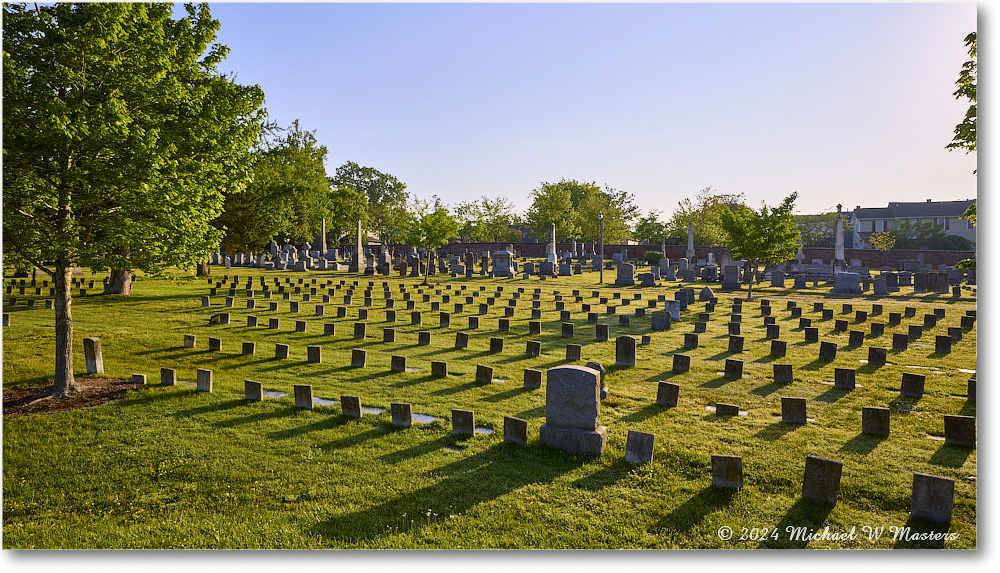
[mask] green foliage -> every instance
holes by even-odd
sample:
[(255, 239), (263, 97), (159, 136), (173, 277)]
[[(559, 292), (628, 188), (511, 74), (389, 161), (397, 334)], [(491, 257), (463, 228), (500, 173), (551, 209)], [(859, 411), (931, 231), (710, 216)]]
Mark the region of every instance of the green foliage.
[[(971, 222), (973, 226), (976, 226), (976, 219), (977, 203), (975, 202), (970, 205), (961, 217), (967, 219)], [(974, 257), (970, 259), (964, 259), (956, 264), (956, 268), (965, 269), (976, 269), (976, 259)]]
[(224, 212), (212, 224), (226, 231), (221, 247), (228, 252), (254, 252), (262, 250), (272, 238), (280, 243), (286, 238), (294, 242), (310, 241), (321, 231), (321, 221), (331, 210), (330, 192), (324, 165), (328, 149), (318, 143), (313, 132), (303, 131), (296, 119), (289, 128), (276, 130), (274, 138), (261, 144), (254, 170), (253, 181), (244, 193), (226, 195)]
[[(826, 213), (807, 215), (794, 215), (795, 227), (800, 233), (802, 245), (806, 247), (822, 247), (831, 248), (835, 247), (835, 234), (837, 213), (834, 211)], [(853, 225), (849, 222), (846, 214), (841, 214), (845, 236), (853, 230)]]
[(592, 184), (581, 184), (575, 181), (562, 180), (558, 183), (542, 183), (540, 187), (533, 190), (532, 195), (533, 201), (525, 216), (525, 223), (535, 234), (538, 239), (544, 242), (548, 242), (551, 231), (551, 225), (555, 224), (557, 241), (580, 237), (580, 214), (574, 209), (573, 196), (573, 191), (579, 188), (589, 186), (596, 190), (596, 186)]
[(869, 236), (869, 242), (873, 248), (884, 252), (892, 249), (895, 245), (895, 238), (890, 231), (885, 231), (881, 232), (876, 232)]
[(348, 162), (338, 168), (331, 182), (332, 187), (349, 187), (364, 195), (367, 199), (368, 213), (367, 224), (385, 245), (399, 240), (407, 221), (406, 205), (409, 195), (406, 191), (406, 185), (393, 176), (370, 167), (364, 167), (352, 162)]
[(172, 5), (120, 3), (57, 4), (28, 9), (24, 4), (4, 4), (3, 41), (3, 234), (5, 263), (21, 267), (55, 260), (67, 265), (155, 270), (203, 259), (218, 246), (222, 233), (207, 223), (222, 211), (224, 193), (239, 193), (250, 179), (253, 157), (249, 151), (261, 132), (263, 94), (257, 86), (243, 87), (218, 74), (215, 66), (224, 59), (228, 49), (213, 42), (220, 23), (212, 19), (207, 5), (186, 5), (183, 19), (171, 20)]
[(639, 218), (636, 223), (633, 238), (640, 242), (641, 245), (644, 242), (649, 245), (658, 245), (668, 233), (666, 224), (659, 220), (660, 211), (652, 211), (646, 215)]
[(369, 216), (367, 199), (363, 194), (350, 187), (338, 186), (331, 189), (329, 193), (330, 214), (327, 220), (327, 232), (337, 239), (347, 235), (350, 241), (355, 240), (350, 231), (356, 230), (357, 222), (361, 221), (363, 227), (367, 226)]
[[(401, 239), (407, 244), (418, 249), (423, 248), (430, 253), (447, 243), (449, 239), (456, 237), (459, 229), (459, 223), (438, 197), (434, 196), (432, 202), (417, 198), (406, 212), (406, 221), (402, 228)], [(425, 285), (429, 272), (425, 271)]]
[(652, 264), (658, 264), (659, 260), (664, 256), (662, 252), (656, 251), (647, 251), (642, 255), (642, 259), (646, 262)]
[(679, 203), (671, 218), (666, 224), (666, 232), (668, 237), (676, 242), (686, 244), (689, 223), (694, 223), (694, 241), (696, 245), (723, 245), (726, 235), (720, 223), (721, 213), (734, 209), (737, 205), (742, 205), (745, 199), (742, 193), (738, 194), (721, 194), (708, 187), (699, 192), (695, 199), (686, 198)]
[(972, 244), (968, 239), (955, 235), (947, 235), (942, 227), (930, 221), (922, 221), (902, 220), (897, 223), (897, 228), (888, 231), (895, 240), (895, 248), (902, 249), (949, 250), (971, 250)]
[(603, 213), (605, 243), (622, 243), (630, 236), (630, 225), (635, 213), (632, 194), (610, 188), (601, 189), (594, 183), (582, 183), (565, 179), (557, 183), (542, 183), (540, 187), (532, 191), (533, 201), (524, 220), (540, 240), (548, 241), (551, 231), (551, 225), (555, 223), (557, 241), (576, 239), (596, 242), (600, 240), (600, 225), (599, 214)]
[(977, 136), (976, 132), (977, 118), (977, 97), (976, 93), (977, 73), (977, 57), (976, 32), (971, 32), (965, 39), (965, 44), (968, 48), (970, 59), (963, 66), (956, 84), (958, 88), (953, 95), (958, 99), (968, 99), (971, 103), (964, 118), (955, 128), (953, 141), (945, 147), (950, 150), (963, 149), (968, 153), (976, 153), (977, 145)]
[(459, 203), (455, 208), (456, 216), (460, 223), (459, 235), (464, 241), (479, 242), (511, 242), (520, 241), (522, 237), (521, 231), (511, 226), (519, 224), (520, 220), (510, 199), (502, 196), (494, 199), (484, 196), (477, 200)]
[[(752, 270), (756, 270), (760, 264), (775, 264), (791, 259), (797, 249), (800, 235), (796, 228), (792, 212), (797, 193), (792, 192), (779, 206), (771, 208), (763, 204), (758, 212), (741, 204), (731, 210), (721, 210), (720, 224), (726, 235), (725, 244), (734, 260), (745, 259)], [(750, 299), (752, 291), (752, 280), (746, 298)]]

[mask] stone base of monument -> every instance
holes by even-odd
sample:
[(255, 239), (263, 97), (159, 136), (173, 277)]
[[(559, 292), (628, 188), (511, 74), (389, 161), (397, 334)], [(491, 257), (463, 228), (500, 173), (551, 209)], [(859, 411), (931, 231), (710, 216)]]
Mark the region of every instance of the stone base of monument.
[(543, 424), (540, 428), (540, 443), (568, 452), (596, 456), (601, 456), (607, 444), (607, 426), (598, 426), (595, 430), (591, 431), (580, 429)]

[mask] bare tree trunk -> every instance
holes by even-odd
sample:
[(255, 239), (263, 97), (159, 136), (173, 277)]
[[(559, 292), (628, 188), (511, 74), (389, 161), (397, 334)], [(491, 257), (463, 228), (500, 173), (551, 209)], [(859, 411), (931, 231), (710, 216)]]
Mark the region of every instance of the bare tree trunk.
[(132, 295), (132, 272), (128, 269), (123, 270), (112, 270), (109, 281), (102, 294), (111, 294)]
[(752, 265), (752, 270), (749, 260), (745, 265), (745, 273), (749, 272), (748, 290), (747, 301), (751, 301), (752, 289), (756, 273), (756, 264)]
[(196, 276), (201, 277), (206, 277), (210, 275), (210, 269), (208, 261), (199, 262), (197, 266)]
[(73, 330), (71, 306), (72, 302), (72, 270), (65, 259), (60, 259), (55, 262), (54, 275), (55, 297), (54, 296), (56, 353), (55, 360), (55, 375), (54, 382), (51, 392), (53, 396), (67, 396), (70, 391), (76, 389), (73, 368)]

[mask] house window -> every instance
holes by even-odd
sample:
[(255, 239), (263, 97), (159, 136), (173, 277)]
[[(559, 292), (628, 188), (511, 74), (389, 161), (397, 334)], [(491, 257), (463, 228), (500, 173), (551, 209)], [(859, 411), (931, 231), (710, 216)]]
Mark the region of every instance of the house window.
[(973, 220), (967, 220), (967, 229), (971, 230), (974, 229), (974, 225), (972, 221)]
[(884, 221), (882, 220), (876, 220), (875, 223), (875, 232), (883, 232), (884, 230)]
[(945, 225), (945, 219), (943, 218), (937, 218), (936, 220), (936, 224), (939, 226), (944, 227)]

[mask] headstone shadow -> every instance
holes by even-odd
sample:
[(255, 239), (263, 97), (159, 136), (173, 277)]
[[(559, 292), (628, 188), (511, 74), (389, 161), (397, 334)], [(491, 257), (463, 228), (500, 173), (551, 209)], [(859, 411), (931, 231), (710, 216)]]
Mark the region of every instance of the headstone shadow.
[(227, 428), (246, 424), (262, 422), (271, 419), (294, 415), (299, 410), (292, 406), (287, 406), (276, 410), (265, 412), (261, 412), (247, 416), (220, 421), (213, 424), (217, 428)]
[(834, 403), (851, 392), (852, 389), (832, 387), (814, 398), (817, 401), (829, 403)]
[(703, 521), (708, 515), (729, 505), (737, 490), (716, 487), (709, 485), (687, 500), (668, 514), (664, 516), (647, 530), (651, 533), (656, 533), (665, 529), (678, 531), (683, 533), (689, 531)]
[(570, 484), (573, 487), (596, 492), (612, 485), (626, 477), (633, 466), (629, 464), (622, 458), (612, 463), (611, 465), (603, 467), (595, 472), (577, 479)]
[(929, 463), (934, 465), (955, 468), (959, 468), (963, 466), (975, 448), (958, 446), (950, 444), (944, 444), (929, 458)]
[(447, 446), (454, 446), (470, 437), (449, 434), (427, 442), (422, 442), (411, 447), (386, 453), (379, 457), (380, 460), (391, 464), (397, 464), (442, 449)]
[(778, 532), (778, 539), (767, 538), (758, 545), (758, 549), (803, 549), (807, 547), (809, 541), (801, 539), (793, 539), (792, 532), (797, 529), (807, 534), (815, 530), (820, 529), (834, 506), (805, 499), (799, 498), (787, 512), (775, 527)]
[(899, 397), (895, 397), (888, 405), (891, 412), (895, 414), (907, 414), (912, 411), (919, 401), (919, 398)]
[[(426, 512), (432, 511), (441, 515), (462, 514), (478, 506), (532, 483), (546, 483), (584, 463), (570, 455), (555, 455), (545, 447), (536, 452), (508, 444), (498, 444), (473, 455), (463, 455), (457, 460), (434, 469), (432, 474), (440, 480), (422, 488), (395, 496), (370, 506), (360, 507), (352, 511), (346, 506), (347, 511), (319, 522), (308, 530), (309, 534), (320, 535), (326, 539), (356, 543), (377, 538), (424, 525)], [(523, 470), (526, 465), (534, 468), (530, 473)], [(410, 522), (414, 515), (420, 518)]]
[(860, 433), (849, 440), (842, 445), (839, 451), (846, 451), (862, 455), (866, 455), (870, 453), (883, 442), (888, 439), (888, 435), (882, 435)]
[(342, 416), (324, 416), (310, 424), (286, 429), (269, 433), (267, 437), (272, 440), (280, 440), (294, 438), (300, 436), (309, 432), (333, 428), (343, 425), (349, 422), (349, 418)]
[(902, 532), (899, 533), (893, 549), (940, 549), (944, 548), (944, 539), (933, 539), (934, 535), (926, 536), (930, 539), (918, 539), (923, 534), (939, 534), (947, 532), (948, 526), (931, 522), (916, 518), (911, 516), (907, 521)]
[(175, 418), (188, 417), (225, 410), (247, 404), (246, 400), (234, 399), (189, 409), (175, 412), (171, 415)]
[(785, 435), (804, 425), (800, 424), (787, 423), (779, 421), (773, 423), (759, 431), (754, 437), (760, 439), (768, 441), (775, 441), (780, 439)]
[(670, 409), (669, 407), (653, 403), (654, 404), (648, 404), (641, 408), (637, 411), (622, 417), (617, 420), (618, 422), (631, 423), (640, 422)]
[(831, 361), (820, 359), (814, 359), (814, 360), (804, 365), (799, 367), (799, 369), (804, 370), (818, 370), (831, 363)]
[[(395, 428), (389, 425), (383, 424), (377, 424), (375, 427), (355, 435), (337, 439), (322, 445), (322, 449), (327, 451), (353, 447), (369, 440), (378, 438), (389, 434), (393, 432)], [(342, 417), (346, 420), (351, 421), (345, 417)]]
[(729, 379), (724, 376), (720, 376), (705, 382), (699, 385), (699, 387), (710, 388), (719, 388), (729, 383), (735, 381)]
[(963, 405), (959, 412), (959, 415), (968, 416), (976, 416), (976, 403), (967, 399), (963, 404)]
[[(519, 395), (531, 391), (530, 389), (526, 389), (522, 386), (519, 386), (482, 398), (482, 400), (488, 402), (499, 402)], [(483, 384), (476, 384), (481, 386)]]
[(471, 381), (461, 385), (445, 388), (433, 391), (428, 394), (432, 396), (448, 396), (476, 388), (480, 387), (484, 384), (473, 381)]

